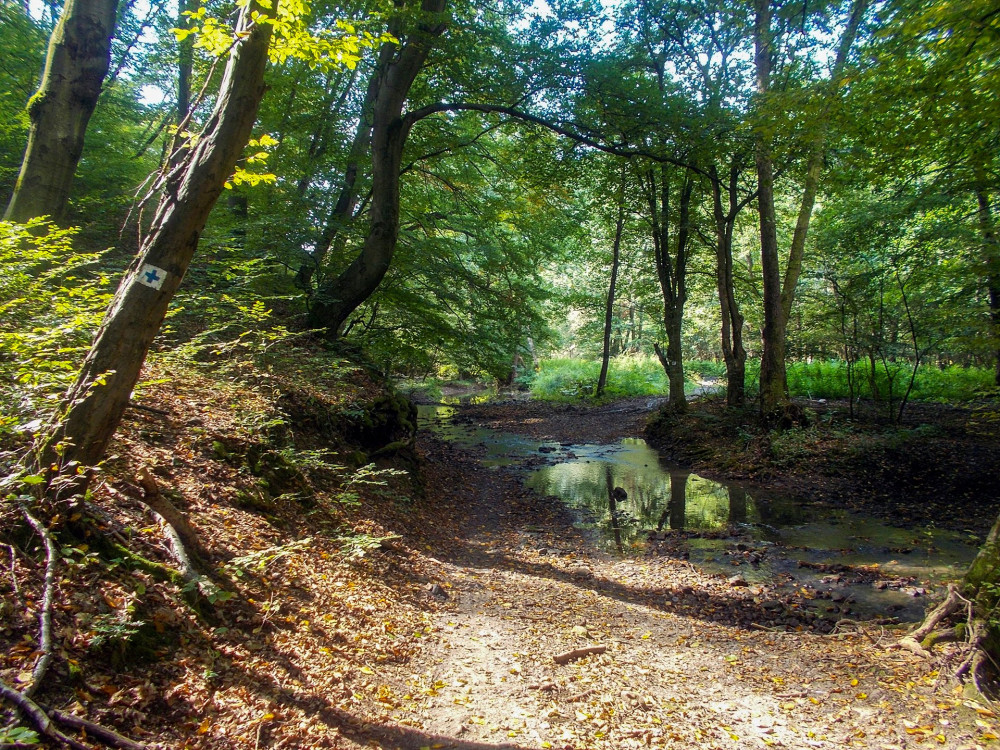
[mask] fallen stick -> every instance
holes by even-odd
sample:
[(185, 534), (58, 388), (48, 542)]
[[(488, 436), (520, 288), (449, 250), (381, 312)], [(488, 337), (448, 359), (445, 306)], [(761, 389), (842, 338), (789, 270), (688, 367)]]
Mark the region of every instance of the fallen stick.
[(607, 650), (607, 646), (602, 645), (579, 648), (552, 657), (557, 664), (564, 664), (577, 659), (593, 654), (604, 654)]
[(41, 707), (21, 692), (12, 688), (0, 680), (0, 695), (23, 711), (40, 733), (58, 743), (68, 746), (74, 750), (91, 750), (88, 746), (75, 740), (59, 731), (53, 724), (50, 718)]
[(111, 729), (71, 714), (63, 712), (42, 704), (38, 704), (54, 721), (64, 726), (79, 730), (84, 730), (87, 735), (98, 739), (108, 745), (126, 750), (146, 750), (147, 746), (122, 735)]
[(38, 658), (33, 668), (31, 683), (21, 692), (24, 697), (30, 699), (39, 688), (45, 676), (53, 657), (52, 638), (52, 614), (55, 583), (55, 568), (58, 557), (56, 545), (51, 534), (42, 522), (32, 514), (24, 503), (19, 501), (23, 515), (42, 540), (46, 550), (46, 566), (44, 576), (44, 584), (39, 623)]

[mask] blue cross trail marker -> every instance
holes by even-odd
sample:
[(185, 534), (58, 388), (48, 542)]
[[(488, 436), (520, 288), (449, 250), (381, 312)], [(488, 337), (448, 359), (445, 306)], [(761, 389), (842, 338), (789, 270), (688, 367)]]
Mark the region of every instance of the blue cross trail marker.
[(159, 290), (162, 286), (163, 282), (167, 276), (167, 272), (162, 269), (149, 264), (144, 264), (137, 280), (142, 284), (148, 287)]

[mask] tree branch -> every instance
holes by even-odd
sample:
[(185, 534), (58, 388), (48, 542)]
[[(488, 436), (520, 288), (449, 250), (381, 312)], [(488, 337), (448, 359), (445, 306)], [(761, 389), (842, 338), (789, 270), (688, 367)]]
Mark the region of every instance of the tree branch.
[(507, 106), (486, 104), (455, 102), (438, 102), (410, 112), (403, 118), (407, 128), (411, 127), (417, 122), (434, 114), (443, 112), (474, 111), (491, 114), (499, 114), (540, 126), (571, 139), (579, 143), (609, 154), (627, 158), (632, 157), (646, 158), (658, 163), (665, 163), (684, 168), (701, 175), (707, 176), (706, 172), (695, 165), (675, 157), (656, 153), (642, 149), (631, 148), (621, 144), (609, 144), (595, 138), (580, 133), (573, 129), (532, 114)]

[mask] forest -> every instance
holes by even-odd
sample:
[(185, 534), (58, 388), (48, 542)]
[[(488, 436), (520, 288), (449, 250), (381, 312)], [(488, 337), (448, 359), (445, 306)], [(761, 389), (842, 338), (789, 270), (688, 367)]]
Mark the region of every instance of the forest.
[(0, 747), (513, 747), (904, 747), (919, 740), (970, 750), (1000, 739), (1000, 518), (1000, 234), (1000, 7), (988, 0), (538, 0), (345, 2), (281, 0), (0, 0), (0, 537)]

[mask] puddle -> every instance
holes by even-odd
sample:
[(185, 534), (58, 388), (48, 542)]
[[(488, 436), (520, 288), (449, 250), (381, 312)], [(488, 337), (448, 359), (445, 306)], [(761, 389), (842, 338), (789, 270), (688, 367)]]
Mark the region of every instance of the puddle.
[(965, 534), (932, 528), (900, 529), (882, 520), (793, 499), (749, 493), (739, 485), (713, 482), (681, 468), (664, 465), (658, 454), (641, 439), (627, 439), (616, 445), (575, 445), (539, 441), (523, 436), (496, 432), (459, 418), (454, 407), (420, 407), (421, 425), (449, 441), (484, 450), (486, 467), (517, 467), (525, 472), (525, 484), (543, 495), (555, 495), (576, 511), (580, 526), (590, 531), (596, 544), (612, 554), (663, 554), (685, 559), (705, 571), (740, 577), (747, 582), (809, 587), (821, 597), (849, 603), (849, 616), (895, 616), (906, 621), (923, 617), (928, 590), (942, 582), (959, 579), (975, 555), (979, 542)]

